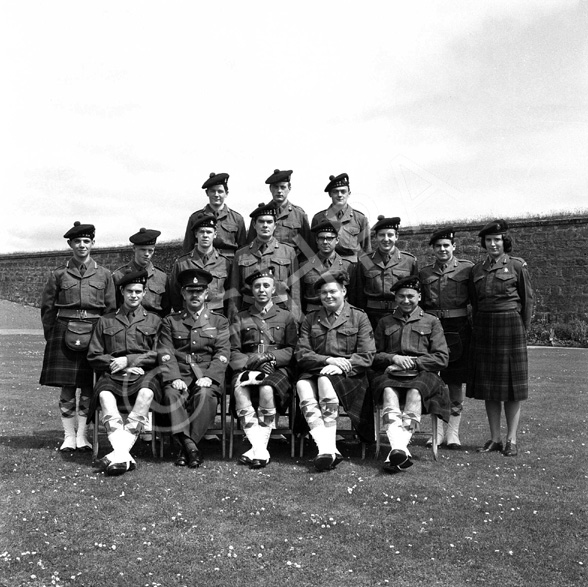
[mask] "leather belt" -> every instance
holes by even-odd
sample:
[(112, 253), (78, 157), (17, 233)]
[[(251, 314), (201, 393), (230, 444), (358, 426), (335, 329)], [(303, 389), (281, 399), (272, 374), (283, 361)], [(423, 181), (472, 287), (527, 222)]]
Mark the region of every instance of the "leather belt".
[(280, 346), (275, 344), (248, 344), (244, 347), (248, 350), (245, 352), (251, 352), (264, 353), (269, 351), (276, 350), (280, 348)]
[(65, 318), (80, 319), (80, 320), (88, 318), (98, 318), (102, 315), (102, 311), (95, 310), (75, 309), (59, 308), (57, 316), (59, 318)]
[(185, 357), (185, 362), (188, 364), (198, 363), (202, 363), (208, 361), (209, 363), (211, 359), (208, 354), (204, 355), (205, 354), (188, 353)]
[(466, 317), (469, 314), (466, 308), (461, 309), (434, 310), (425, 310), (427, 312), (434, 315), (441, 319), (446, 318)]
[(374, 300), (368, 299), (366, 305), (368, 308), (377, 309), (384, 309), (395, 310), (397, 306), (397, 302), (393, 299), (387, 300)]

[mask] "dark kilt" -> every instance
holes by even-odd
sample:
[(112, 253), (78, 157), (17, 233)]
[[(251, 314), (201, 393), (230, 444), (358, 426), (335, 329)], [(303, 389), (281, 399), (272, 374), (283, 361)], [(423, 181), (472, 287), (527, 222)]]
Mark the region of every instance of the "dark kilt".
[(520, 314), (516, 310), (508, 312), (480, 312), (475, 315), (473, 337), (470, 352), (470, 366), (466, 394), (469, 398), (494, 401), (520, 401), (528, 398), (528, 365), (526, 339), (526, 334)]
[(456, 318), (451, 318), (441, 319), (441, 321), (450, 355), (448, 367), (440, 373), (442, 379), (447, 383), (463, 383), (467, 382), (469, 363), (469, 350), (471, 342), (471, 328), (467, 317), (460, 317)]
[[(291, 370), (285, 368), (279, 368), (269, 375), (263, 380), (262, 384), (272, 387), (274, 392), (274, 399), (278, 413), (282, 415), (286, 413), (291, 404), (293, 390)], [(249, 386), (251, 394), (251, 399), (254, 406), (258, 406), (258, 386)], [(237, 378), (242, 372), (240, 372), (233, 376), (231, 389), (233, 389)], [(234, 399), (231, 393), (231, 406), (234, 410)]]
[(117, 401), (117, 405), (122, 412), (127, 413), (131, 411), (137, 398), (138, 392), (143, 388), (149, 388), (154, 392), (154, 396), (152, 404), (155, 405), (161, 401), (161, 386), (156, 369), (148, 372), (132, 383), (121, 382), (113, 379), (109, 373), (103, 373), (98, 380), (94, 388), (89, 410), (88, 421), (92, 418), (95, 411), (99, 406), (99, 395), (101, 391), (111, 391), (114, 395)]
[(404, 377), (389, 375), (385, 373), (373, 379), (374, 401), (377, 405), (381, 403), (383, 392), (386, 387), (406, 389), (417, 389), (421, 396), (422, 414), (435, 414), (447, 423), (449, 421), (450, 411), (450, 405), (449, 390), (443, 380), (437, 374), (430, 372), (424, 371), (413, 377)]
[(373, 443), (375, 438), (372, 397), (369, 388), (366, 374), (350, 376), (340, 375), (320, 375), (308, 373), (302, 373), (299, 378), (303, 380), (306, 379), (316, 379), (319, 377), (326, 377), (330, 380), (342, 406), (349, 417), (356, 432), (363, 442)]
[(77, 387), (93, 387), (93, 371), (87, 360), (87, 351), (72, 351), (64, 344), (64, 336), (67, 328), (68, 320), (57, 319), (46, 344), (41, 375), (39, 381), (41, 385), (60, 387), (68, 386)]

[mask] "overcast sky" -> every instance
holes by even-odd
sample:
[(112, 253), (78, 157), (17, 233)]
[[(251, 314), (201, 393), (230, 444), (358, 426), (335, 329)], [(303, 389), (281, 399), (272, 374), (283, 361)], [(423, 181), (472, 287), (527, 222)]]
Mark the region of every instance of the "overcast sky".
[(211, 171), (230, 173), (228, 205), (245, 215), (271, 195), (264, 182), (274, 168), (293, 169), (291, 199), (311, 216), (331, 203), (323, 191), (330, 174), (349, 173), (352, 192), (350, 204), (366, 213), (372, 225), (379, 214), (401, 216), (403, 225), (486, 216), (504, 217), (588, 208), (588, 5), (573, 1), (334, 1), (96, 2), (18, 1), (0, 3), (1, 123), (0, 193), (2, 197), (0, 253), (64, 248), (63, 235), (76, 220), (96, 224), (96, 246), (127, 244), (129, 236), (143, 226), (162, 230), (161, 241), (183, 237), (188, 215), (208, 201), (200, 187)]

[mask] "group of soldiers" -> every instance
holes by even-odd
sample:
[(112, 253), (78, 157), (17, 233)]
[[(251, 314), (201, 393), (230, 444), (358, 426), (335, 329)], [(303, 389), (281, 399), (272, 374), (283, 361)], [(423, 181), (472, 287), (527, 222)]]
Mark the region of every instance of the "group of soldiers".
[(444, 226), (430, 235), (434, 262), (419, 271), (416, 257), (397, 248), (401, 218), (380, 216), (371, 229), (365, 215), (348, 205), (351, 192), (348, 174), (331, 176), (325, 189), (332, 203), (314, 216), (311, 223), (303, 210), (289, 201), (292, 170), (276, 170), (266, 180), (273, 199), (251, 211), (248, 230), (241, 215), (226, 206), (229, 174), (212, 172), (203, 185), (209, 203), (189, 217), (183, 246), (184, 254), (177, 258), (169, 275), (152, 264), (159, 231), (143, 228), (130, 237), (134, 259), (112, 273), (91, 259), (95, 226), (78, 222), (64, 235), (74, 255), (66, 264), (51, 273), (42, 296), (42, 317), (47, 343), (40, 383), (61, 388), (60, 407), (65, 435), (61, 451), (90, 450), (85, 425), (98, 408), (113, 450), (97, 462), (107, 475), (120, 475), (136, 467), (130, 449), (149, 424), (148, 410), (164, 413), (179, 451), (174, 465), (195, 468), (202, 463), (201, 441), (214, 420), (224, 387), (251, 447), (237, 460), (255, 470), (269, 464), (268, 442), (277, 417), (288, 409), (293, 392), (298, 396), (301, 413), (319, 452), (313, 463), (319, 472), (335, 468), (343, 460), (336, 446), (339, 405), (344, 407), (360, 440), (374, 441), (373, 404), (382, 405), (383, 422), (391, 447), (383, 469), (394, 474), (413, 465), (408, 445), (423, 413), (435, 414), (448, 425), (438, 427), (438, 442), (459, 451), (459, 426), (464, 398), (470, 330), (468, 285), (473, 263), (455, 257), (455, 230)]

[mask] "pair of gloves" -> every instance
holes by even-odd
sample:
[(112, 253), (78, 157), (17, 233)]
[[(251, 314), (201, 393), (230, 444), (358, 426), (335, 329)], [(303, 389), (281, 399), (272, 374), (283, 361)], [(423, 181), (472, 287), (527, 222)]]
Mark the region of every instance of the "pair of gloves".
[(246, 369), (251, 370), (259, 370), (268, 375), (274, 372), (276, 368), (276, 359), (274, 355), (268, 351), (264, 353), (255, 353), (249, 356), (246, 366)]

